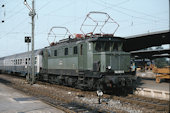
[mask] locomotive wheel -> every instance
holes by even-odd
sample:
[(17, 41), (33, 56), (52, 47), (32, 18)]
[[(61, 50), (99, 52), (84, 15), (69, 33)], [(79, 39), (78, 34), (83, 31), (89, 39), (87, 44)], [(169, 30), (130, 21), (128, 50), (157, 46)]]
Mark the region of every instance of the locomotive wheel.
[(156, 79), (156, 83), (160, 83), (161, 81), (161, 80), (158, 76)]
[(104, 91), (104, 87), (102, 83), (100, 81), (97, 85), (97, 90), (99, 90)]
[(59, 77), (58, 75), (56, 80), (58, 84), (62, 85), (62, 80), (60, 79), (60, 75)]
[(72, 78), (68, 78), (68, 81), (67, 82), (69, 86), (72, 86), (73, 84), (73, 79)]
[(89, 91), (90, 90), (93, 90), (94, 86), (94, 82), (93, 79), (89, 79), (87, 82)]

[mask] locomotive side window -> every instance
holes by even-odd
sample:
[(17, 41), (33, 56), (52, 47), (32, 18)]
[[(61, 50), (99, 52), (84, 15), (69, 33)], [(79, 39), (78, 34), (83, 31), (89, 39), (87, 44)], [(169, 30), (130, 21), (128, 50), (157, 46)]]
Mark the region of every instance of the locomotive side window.
[(68, 48), (65, 48), (65, 55), (68, 55)]
[(113, 51), (118, 51), (118, 44), (119, 43), (115, 42), (113, 47)]
[(111, 42), (104, 42), (104, 51), (111, 51), (111, 47), (113, 43)]
[(113, 47), (113, 51), (122, 51), (123, 43), (121, 42), (115, 42)]
[(77, 54), (78, 53), (77, 48), (77, 47), (76, 45), (73, 49), (75, 50), (73, 50), (74, 54)]
[(119, 43), (119, 45), (118, 50), (121, 51), (123, 50), (123, 43)]
[(80, 55), (83, 55), (83, 45), (81, 43), (80, 50)]
[(57, 50), (54, 50), (54, 56), (57, 56)]
[(102, 48), (101, 42), (96, 42), (95, 46), (95, 50), (98, 52), (101, 52)]
[(109, 42), (108, 41), (104, 42), (94, 42), (94, 48), (96, 52), (109, 51), (111, 51), (111, 48), (113, 44), (113, 42)]

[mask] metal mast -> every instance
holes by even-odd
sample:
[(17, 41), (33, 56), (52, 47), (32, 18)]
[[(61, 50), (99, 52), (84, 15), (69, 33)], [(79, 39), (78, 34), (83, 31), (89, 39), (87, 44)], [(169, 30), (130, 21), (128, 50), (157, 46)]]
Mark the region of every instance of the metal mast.
[(32, 49), (31, 54), (32, 52), (31, 64), (32, 72), (31, 73), (32, 77), (31, 75), (32, 80), (31, 78), (31, 84), (34, 84), (35, 82), (35, 61), (34, 48), (34, 26), (35, 28), (34, 19), (35, 15), (36, 15), (34, 7), (34, 0), (32, 0), (32, 10), (31, 8), (28, 4), (26, 0), (24, 0), (24, 3), (26, 6), (30, 11), (29, 16), (33, 17), (32, 18)]
[(28, 45), (28, 57), (26, 61), (27, 63), (27, 74), (26, 79), (29, 84), (30, 82), (30, 78), (29, 65), (29, 43), (31, 42), (31, 37), (30, 36), (26, 36), (25, 39), (25, 43), (27, 43)]

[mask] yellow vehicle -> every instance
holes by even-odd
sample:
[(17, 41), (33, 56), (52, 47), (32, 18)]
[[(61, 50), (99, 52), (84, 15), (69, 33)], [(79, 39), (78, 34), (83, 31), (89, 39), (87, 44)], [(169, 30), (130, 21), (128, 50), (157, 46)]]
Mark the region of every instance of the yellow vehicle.
[(170, 79), (170, 66), (162, 68), (160, 68), (155, 67), (154, 66), (153, 71), (156, 75), (156, 82), (159, 83), (160, 83), (162, 79)]

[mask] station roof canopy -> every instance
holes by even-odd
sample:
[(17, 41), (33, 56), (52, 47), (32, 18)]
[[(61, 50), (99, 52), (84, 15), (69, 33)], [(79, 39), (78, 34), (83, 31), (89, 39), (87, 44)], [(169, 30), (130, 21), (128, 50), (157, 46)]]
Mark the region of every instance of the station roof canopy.
[(148, 58), (149, 59), (160, 58), (165, 57), (169, 57), (170, 59), (170, 49), (160, 49), (158, 50), (147, 50), (133, 51), (130, 52), (133, 57), (137, 59)]
[(168, 30), (163, 31), (150, 33), (139, 35), (137, 35), (129, 37), (125, 37), (126, 41), (125, 45), (124, 46), (124, 50), (128, 52), (133, 51), (135, 51), (143, 49), (150, 47), (156, 46), (160, 46), (164, 44), (170, 44), (170, 31)]

